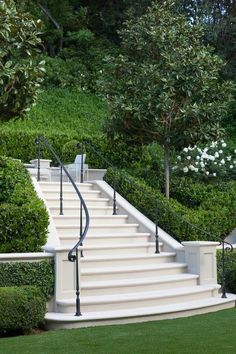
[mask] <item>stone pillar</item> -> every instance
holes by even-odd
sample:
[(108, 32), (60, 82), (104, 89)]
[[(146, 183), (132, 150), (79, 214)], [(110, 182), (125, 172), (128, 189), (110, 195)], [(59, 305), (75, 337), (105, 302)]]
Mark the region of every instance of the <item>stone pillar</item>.
[(198, 241), (187, 241), (182, 243), (185, 249), (185, 258), (188, 265), (188, 269), (189, 273), (196, 274), (200, 276), (198, 281), (199, 285), (217, 285), (217, 276), (216, 253), (216, 248), (219, 244), (218, 242)]

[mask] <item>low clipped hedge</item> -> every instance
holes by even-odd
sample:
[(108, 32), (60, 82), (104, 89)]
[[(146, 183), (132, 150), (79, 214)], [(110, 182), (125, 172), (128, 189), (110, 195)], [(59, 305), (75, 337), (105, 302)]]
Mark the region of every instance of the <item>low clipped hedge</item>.
[[(226, 291), (229, 292), (236, 294), (236, 251), (234, 248), (233, 252), (225, 252), (225, 270), (226, 274), (225, 278), (226, 286)], [(222, 277), (222, 251), (218, 249), (217, 254), (217, 265), (218, 281), (221, 285)]]
[(0, 252), (2, 253), (19, 252), (31, 252), (40, 251), (42, 246), (46, 243), (48, 226), (49, 221), (47, 212), (45, 207), (43, 201), (38, 198), (31, 182), (30, 176), (20, 161), (17, 161), (10, 158), (0, 157)]
[(28, 332), (34, 327), (38, 326), (44, 321), (44, 317), (46, 312), (46, 300), (40, 289), (36, 287), (30, 286), (25, 286), (23, 287), (4, 287), (0, 288), (0, 334), (3, 335), (15, 333), (19, 334)]
[(159, 226), (180, 242), (190, 240), (218, 240), (229, 233), (235, 227), (235, 209), (229, 206), (232, 201), (232, 196), (226, 204), (222, 194), (220, 199), (206, 200), (203, 207), (196, 209), (191, 209), (172, 199), (166, 199), (162, 193), (148, 186), (145, 182), (131, 176), (127, 172), (109, 169), (105, 177), (106, 181), (113, 186), (116, 185), (117, 191), (122, 195), (140, 211), (154, 222), (157, 222)]
[(28, 285), (33, 286), (37, 286), (41, 291), (47, 300), (53, 295), (54, 291), (54, 263), (51, 259), (34, 262), (4, 262), (0, 263), (0, 287), (24, 286)]

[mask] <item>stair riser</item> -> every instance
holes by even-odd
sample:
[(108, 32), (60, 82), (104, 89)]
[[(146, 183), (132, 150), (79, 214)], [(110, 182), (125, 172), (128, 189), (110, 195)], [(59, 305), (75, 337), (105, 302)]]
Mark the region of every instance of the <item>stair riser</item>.
[(125, 248), (126, 247), (112, 248), (113, 247), (106, 249), (85, 249), (84, 252), (84, 256), (92, 257), (101, 256), (106, 256), (132, 254), (143, 254), (154, 253), (154, 247), (152, 246), (146, 246), (138, 247), (138, 246), (134, 244), (134, 246)]
[[(95, 312), (115, 310), (122, 310), (136, 308), (141, 307), (158, 306), (165, 305), (176, 302), (180, 303), (184, 303), (184, 302), (197, 300), (204, 299), (211, 296), (211, 291), (204, 291), (206, 292), (197, 293), (185, 294), (169, 297), (141, 299), (131, 301), (129, 300), (120, 302), (118, 298), (116, 302), (106, 303), (98, 304), (100, 303), (88, 304), (83, 304), (83, 300), (81, 298), (81, 311), (85, 313), (90, 312)], [(58, 305), (58, 311), (64, 313), (71, 313), (75, 308), (75, 303), (70, 305), (64, 306)]]
[[(133, 234), (137, 232), (138, 227), (134, 226), (130, 226), (128, 223), (126, 227), (118, 227), (118, 228), (110, 226), (96, 227), (98, 226), (91, 226), (88, 231), (87, 236), (106, 235), (122, 235)], [(79, 228), (71, 228), (59, 227), (57, 228), (58, 234), (59, 236), (72, 237), (79, 234)]]
[[(86, 191), (80, 190), (81, 194), (82, 194), (83, 198), (99, 198), (101, 195), (102, 194), (98, 191)], [(49, 198), (60, 198), (60, 192), (58, 191), (49, 191), (45, 192), (45, 191), (43, 192), (46, 199)], [(75, 191), (64, 191), (63, 189), (63, 198), (76, 198), (77, 194)]]
[[(92, 199), (94, 200), (85, 200), (87, 207), (90, 206), (109, 206), (109, 202), (106, 200), (96, 199)], [(64, 199), (63, 202), (63, 206), (68, 207), (73, 207), (77, 210), (80, 206), (80, 198), (72, 200)], [(55, 207), (59, 208), (60, 206), (60, 201), (58, 200), (53, 200), (47, 199), (46, 201), (49, 208), (51, 207)]]
[(91, 268), (108, 267), (108, 268), (112, 266), (113, 267), (138, 265), (143, 264), (143, 265), (152, 264), (158, 264), (174, 262), (174, 257), (171, 256), (167, 257), (157, 258), (154, 261), (153, 258), (147, 258), (140, 260), (141, 259), (137, 259), (113, 260), (104, 260), (90, 261), (86, 261), (86, 257), (82, 260), (80, 264), (81, 270), (89, 269)]
[[(112, 236), (108, 238), (109, 237), (100, 237), (86, 236), (85, 243), (84, 241), (84, 246), (110, 246), (124, 244), (129, 244), (133, 243), (134, 244), (147, 242), (149, 241), (149, 237), (127, 237), (116, 237)], [(73, 245), (78, 241), (78, 237), (73, 237), (69, 238), (69, 237), (64, 238), (60, 237), (60, 239), (62, 246), (67, 246)], [(112, 264), (110, 265), (114, 264), (114, 260)]]
[[(90, 226), (107, 225), (113, 225), (114, 223), (117, 225), (122, 225), (126, 223), (127, 222), (127, 218), (125, 217), (120, 217), (112, 216), (114, 217), (109, 217), (105, 218), (101, 217), (91, 217), (90, 220)], [(78, 228), (80, 224), (80, 222), (79, 213), (77, 217), (63, 218), (63, 216), (61, 217), (55, 217), (54, 220), (55, 225), (60, 227), (66, 226), (70, 226), (72, 225)]]
[(195, 277), (191, 279), (187, 279), (179, 281), (174, 281), (159, 283), (151, 283), (143, 285), (144, 284), (137, 284), (133, 286), (130, 285), (124, 286), (100, 287), (102, 288), (98, 287), (93, 288), (83, 287), (82, 283), (81, 294), (83, 296), (87, 296), (106, 295), (121, 294), (125, 294), (133, 292), (139, 292), (148, 291), (154, 291), (170, 289), (184, 287), (193, 286), (197, 285), (197, 281)]
[[(106, 215), (111, 216), (113, 212), (112, 207), (111, 209), (106, 207), (105, 207), (101, 209), (93, 209), (88, 207), (90, 217), (102, 215)], [(69, 216), (76, 218), (80, 215), (80, 208), (76, 207), (78, 208), (68, 209), (64, 208), (63, 213), (64, 215)], [(57, 205), (57, 208), (50, 208), (51, 214), (54, 216), (58, 216), (60, 211), (59, 207)]]
[[(56, 184), (51, 184), (49, 185), (41, 184), (41, 188), (43, 192), (43, 193), (52, 192), (59, 193), (60, 191), (60, 184), (58, 183)], [(92, 185), (81, 184), (77, 186), (80, 192), (93, 191), (93, 189)], [(70, 191), (74, 192), (75, 190), (72, 184), (67, 184), (63, 183), (63, 191)]]
[(179, 274), (180, 274), (187, 270), (183, 268), (179, 268), (175, 267), (177, 268), (165, 269), (161, 269), (147, 270), (149, 271), (144, 270), (140, 270), (140, 271), (136, 270), (133, 272), (129, 271), (116, 273), (101, 273), (83, 274), (83, 272), (81, 272), (81, 282), (84, 281), (96, 281), (109, 280), (128, 279), (140, 278), (165, 276)]

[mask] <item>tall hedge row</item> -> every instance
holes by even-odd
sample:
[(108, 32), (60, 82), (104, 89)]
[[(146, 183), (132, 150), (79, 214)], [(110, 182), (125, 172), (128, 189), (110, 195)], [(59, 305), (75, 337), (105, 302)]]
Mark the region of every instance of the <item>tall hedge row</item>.
[(46, 243), (48, 224), (48, 215), (45, 207), (43, 201), (38, 198), (31, 182), (30, 176), (20, 161), (5, 157), (0, 157), (0, 253), (17, 252), (29, 252), (40, 251), (42, 246)]
[(164, 197), (162, 193), (152, 188), (142, 181), (129, 175), (128, 172), (109, 169), (105, 178), (108, 183), (116, 187), (118, 192), (123, 196), (145, 215), (153, 221), (158, 223), (158, 225), (179, 241), (192, 240), (218, 240), (222, 237), (226, 236), (235, 226), (236, 222), (236, 205), (232, 197), (236, 195), (236, 182), (229, 183), (227, 191), (211, 194), (199, 208), (191, 209), (172, 199), (168, 200)]

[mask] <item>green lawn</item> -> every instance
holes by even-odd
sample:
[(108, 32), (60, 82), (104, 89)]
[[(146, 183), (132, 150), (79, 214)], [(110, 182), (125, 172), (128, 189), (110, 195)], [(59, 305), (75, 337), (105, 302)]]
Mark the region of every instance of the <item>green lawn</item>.
[(74, 353), (78, 354), (146, 354), (165, 353), (194, 354), (192, 353), (222, 354), (235, 353), (236, 349), (236, 309), (231, 309), (210, 314), (180, 319), (146, 323), (123, 325), (98, 327), (68, 330), (49, 331), (38, 335), (3, 338), (0, 341), (0, 354), (70, 354)]
[(11, 121), (4, 124), (8, 128), (20, 130), (40, 130), (44, 133), (50, 132), (69, 132), (78, 133), (82, 132), (86, 134), (95, 134), (101, 131), (103, 122), (107, 114), (107, 108), (105, 102), (93, 94), (78, 91), (65, 88), (50, 88), (40, 94), (36, 106), (32, 108), (24, 120)]

